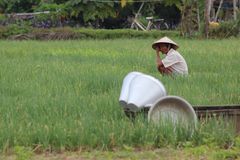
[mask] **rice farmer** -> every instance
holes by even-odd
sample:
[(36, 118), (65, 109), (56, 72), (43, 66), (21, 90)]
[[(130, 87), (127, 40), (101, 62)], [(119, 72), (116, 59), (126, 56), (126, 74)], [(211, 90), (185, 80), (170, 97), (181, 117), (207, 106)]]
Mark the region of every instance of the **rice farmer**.
[[(156, 50), (156, 65), (159, 72), (163, 75), (187, 75), (188, 73), (188, 68), (187, 64), (185, 60), (182, 56), (178, 51), (175, 51), (179, 48), (178, 44), (173, 41), (169, 38), (168, 37), (164, 37), (156, 41), (152, 44), (152, 48)], [(166, 55), (165, 58), (161, 59), (159, 52)]]

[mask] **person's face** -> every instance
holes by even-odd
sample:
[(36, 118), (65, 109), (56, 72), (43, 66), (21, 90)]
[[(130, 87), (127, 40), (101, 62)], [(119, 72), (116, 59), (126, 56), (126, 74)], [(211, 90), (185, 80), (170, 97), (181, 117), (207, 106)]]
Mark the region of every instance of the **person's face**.
[(159, 52), (160, 50), (163, 54), (167, 54), (168, 52), (168, 48), (167, 44), (161, 43), (157, 46), (159, 47)]

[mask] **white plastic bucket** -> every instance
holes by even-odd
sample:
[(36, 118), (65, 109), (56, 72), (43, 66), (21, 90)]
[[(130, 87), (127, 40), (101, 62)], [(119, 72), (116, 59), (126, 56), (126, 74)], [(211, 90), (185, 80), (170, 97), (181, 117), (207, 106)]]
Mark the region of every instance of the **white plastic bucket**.
[(124, 78), (121, 92), (119, 100), (120, 104), (126, 109), (131, 111), (136, 112), (145, 107), (149, 107), (151, 106), (160, 98), (167, 95), (165, 88), (161, 82), (157, 79), (151, 76), (138, 72), (131, 72)]
[(127, 107), (128, 100), (129, 94), (129, 92), (130, 84), (133, 78), (139, 75), (142, 75), (142, 73), (138, 72), (132, 72), (128, 73), (125, 77), (123, 81), (122, 87), (120, 95), (119, 102), (123, 107)]

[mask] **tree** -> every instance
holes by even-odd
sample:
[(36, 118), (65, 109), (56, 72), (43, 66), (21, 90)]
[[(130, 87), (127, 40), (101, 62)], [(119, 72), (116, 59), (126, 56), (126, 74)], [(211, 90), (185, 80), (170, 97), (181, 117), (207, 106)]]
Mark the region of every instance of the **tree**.
[(57, 13), (58, 17), (67, 17), (71, 19), (74, 19), (77, 23), (84, 24), (89, 24), (90, 21), (95, 27), (99, 25), (99, 22), (108, 17), (113, 17), (117, 15), (115, 10), (114, 7), (114, 2), (104, 2), (104, 3), (100, 1), (99, 2), (95, 1), (83, 0), (42, 0), (38, 7), (34, 10), (37, 11), (42, 11), (46, 10), (50, 11), (55, 12)]
[(68, 0), (70, 1), (66, 2), (67, 7), (70, 14), (70, 16), (74, 17), (79, 18), (85, 22), (99, 20), (103, 20), (103, 19), (108, 17), (112, 17), (116, 16), (116, 13), (114, 9), (114, 2), (105, 2), (105, 3), (93, 1), (79, 0)]
[(3, 13), (14, 13), (12, 12), (16, 13), (27, 12), (32, 12), (35, 6), (37, 6), (40, 2), (40, 0), (0, 0), (0, 12)]
[(176, 5), (177, 7), (181, 12), (181, 25), (180, 32), (181, 30), (181, 35), (186, 36), (191, 36), (195, 31), (199, 31), (200, 27), (200, 18), (199, 7), (203, 1), (204, 0), (168, 0), (164, 0), (164, 3), (167, 5)]

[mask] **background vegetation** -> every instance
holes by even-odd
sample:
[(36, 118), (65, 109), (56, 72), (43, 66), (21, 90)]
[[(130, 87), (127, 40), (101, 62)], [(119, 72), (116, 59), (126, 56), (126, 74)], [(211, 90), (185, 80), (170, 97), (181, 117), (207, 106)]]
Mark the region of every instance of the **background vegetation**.
[(90, 39), (108, 39), (127, 38), (131, 39), (132, 38), (155, 38), (165, 36), (167, 35), (176, 37), (180, 36), (178, 31), (157, 31), (157, 30), (149, 32), (144, 32), (135, 30), (127, 29), (116, 29), (112, 30), (102, 29), (81, 28), (81, 29), (67, 27), (61, 28), (42, 29), (34, 28), (24, 25), (20, 26), (16, 25), (9, 25), (8, 27), (4, 27), (0, 28), (0, 37), (1, 39), (22, 40), (57, 40)]
[[(114, 1), (95, 1), (73, 0), (63, 0), (59, 1), (51, 0), (40, 0), (36, 1), (28, 0), (24, 1), (20, 0), (13, 0), (8, 2), (4, 0), (0, 0), (0, 25), (1, 23), (0, 33), (5, 34), (0, 36), (0, 38), (7, 38), (12, 35), (25, 34), (32, 34), (32, 28), (49, 28), (64, 27), (104, 29), (117, 29), (130, 28), (133, 21), (132, 21), (141, 6), (142, 2), (138, 1), (128, 1), (124, 0)], [(138, 16), (138, 20), (147, 25), (146, 17), (154, 17), (154, 19), (164, 19), (164, 22), (168, 24), (170, 30), (178, 31), (181, 36), (190, 37), (202, 36), (204, 32), (204, 9), (205, 7), (204, 0), (197, 1), (193, 0), (164, 0), (160, 1), (146, 1), (143, 6), (142, 10)], [(233, 21), (233, 17), (224, 17), (226, 10), (231, 11), (232, 7), (230, 6), (229, 8), (225, 8), (220, 11), (221, 15), (217, 21), (219, 25), (210, 29), (209, 36), (215, 38), (226, 38), (234, 36), (239, 37), (240, 20), (240, 16), (235, 16), (238, 18)], [(35, 14), (31, 15), (20, 15), (15, 13), (36, 13), (43, 12), (47, 11), (48, 13)], [(80, 35), (72, 35), (67, 39), (74, 39)], [(36, 35), (31, 35), (24, 37), (30, 39)], [(217, 9), (218, 5), (213, 4), (213, 8)], [(48, 29), (45, 34), (49, 33)], [(209, 20), (212, 21), (213, 17)], [(11, 36), (10, 39), (14, 39)]]
[[(50, 11), (51, 16), (47, 15), (38, 15), (35, 20), (43, 19), (47, 20), (48, 19), (54, 20), (62, 23), (66, 23), (69, 25), (91, 26), (96, 27), (107, 28), (111, 29), (116, 28), (131, 27), (127, 23), (127, 17), (135, 16), (142, 2), (136, 1), (137, 2), (131, 1), (127, 2), (126, 0), (124, 4), (123, 3), (124, 0), (120, 1), (93, 1), (71, 0), (64, 0), (60, 1), (50, 0), (40, 0), (36, 1), (28, 0), (14, 0), (9, 2), (2, 0), (0, 2), (0, 13), (6, 14), (9, 13), (37, 12), (42, 11)], [(175, 23), (175, 25), (179, 22), (180, 14), (178, 9), (175, 5), (171, 7), (165, 7), (163, 1), (161, 2), (148, 1), (144, 6), (141, 13), (144, 17), (149, 16), (153, 16), (156, 18), (163, 18), (168, 19), (168, 23)], [(169, 14), (168, 10), (171, 10), (171, 14)]]

